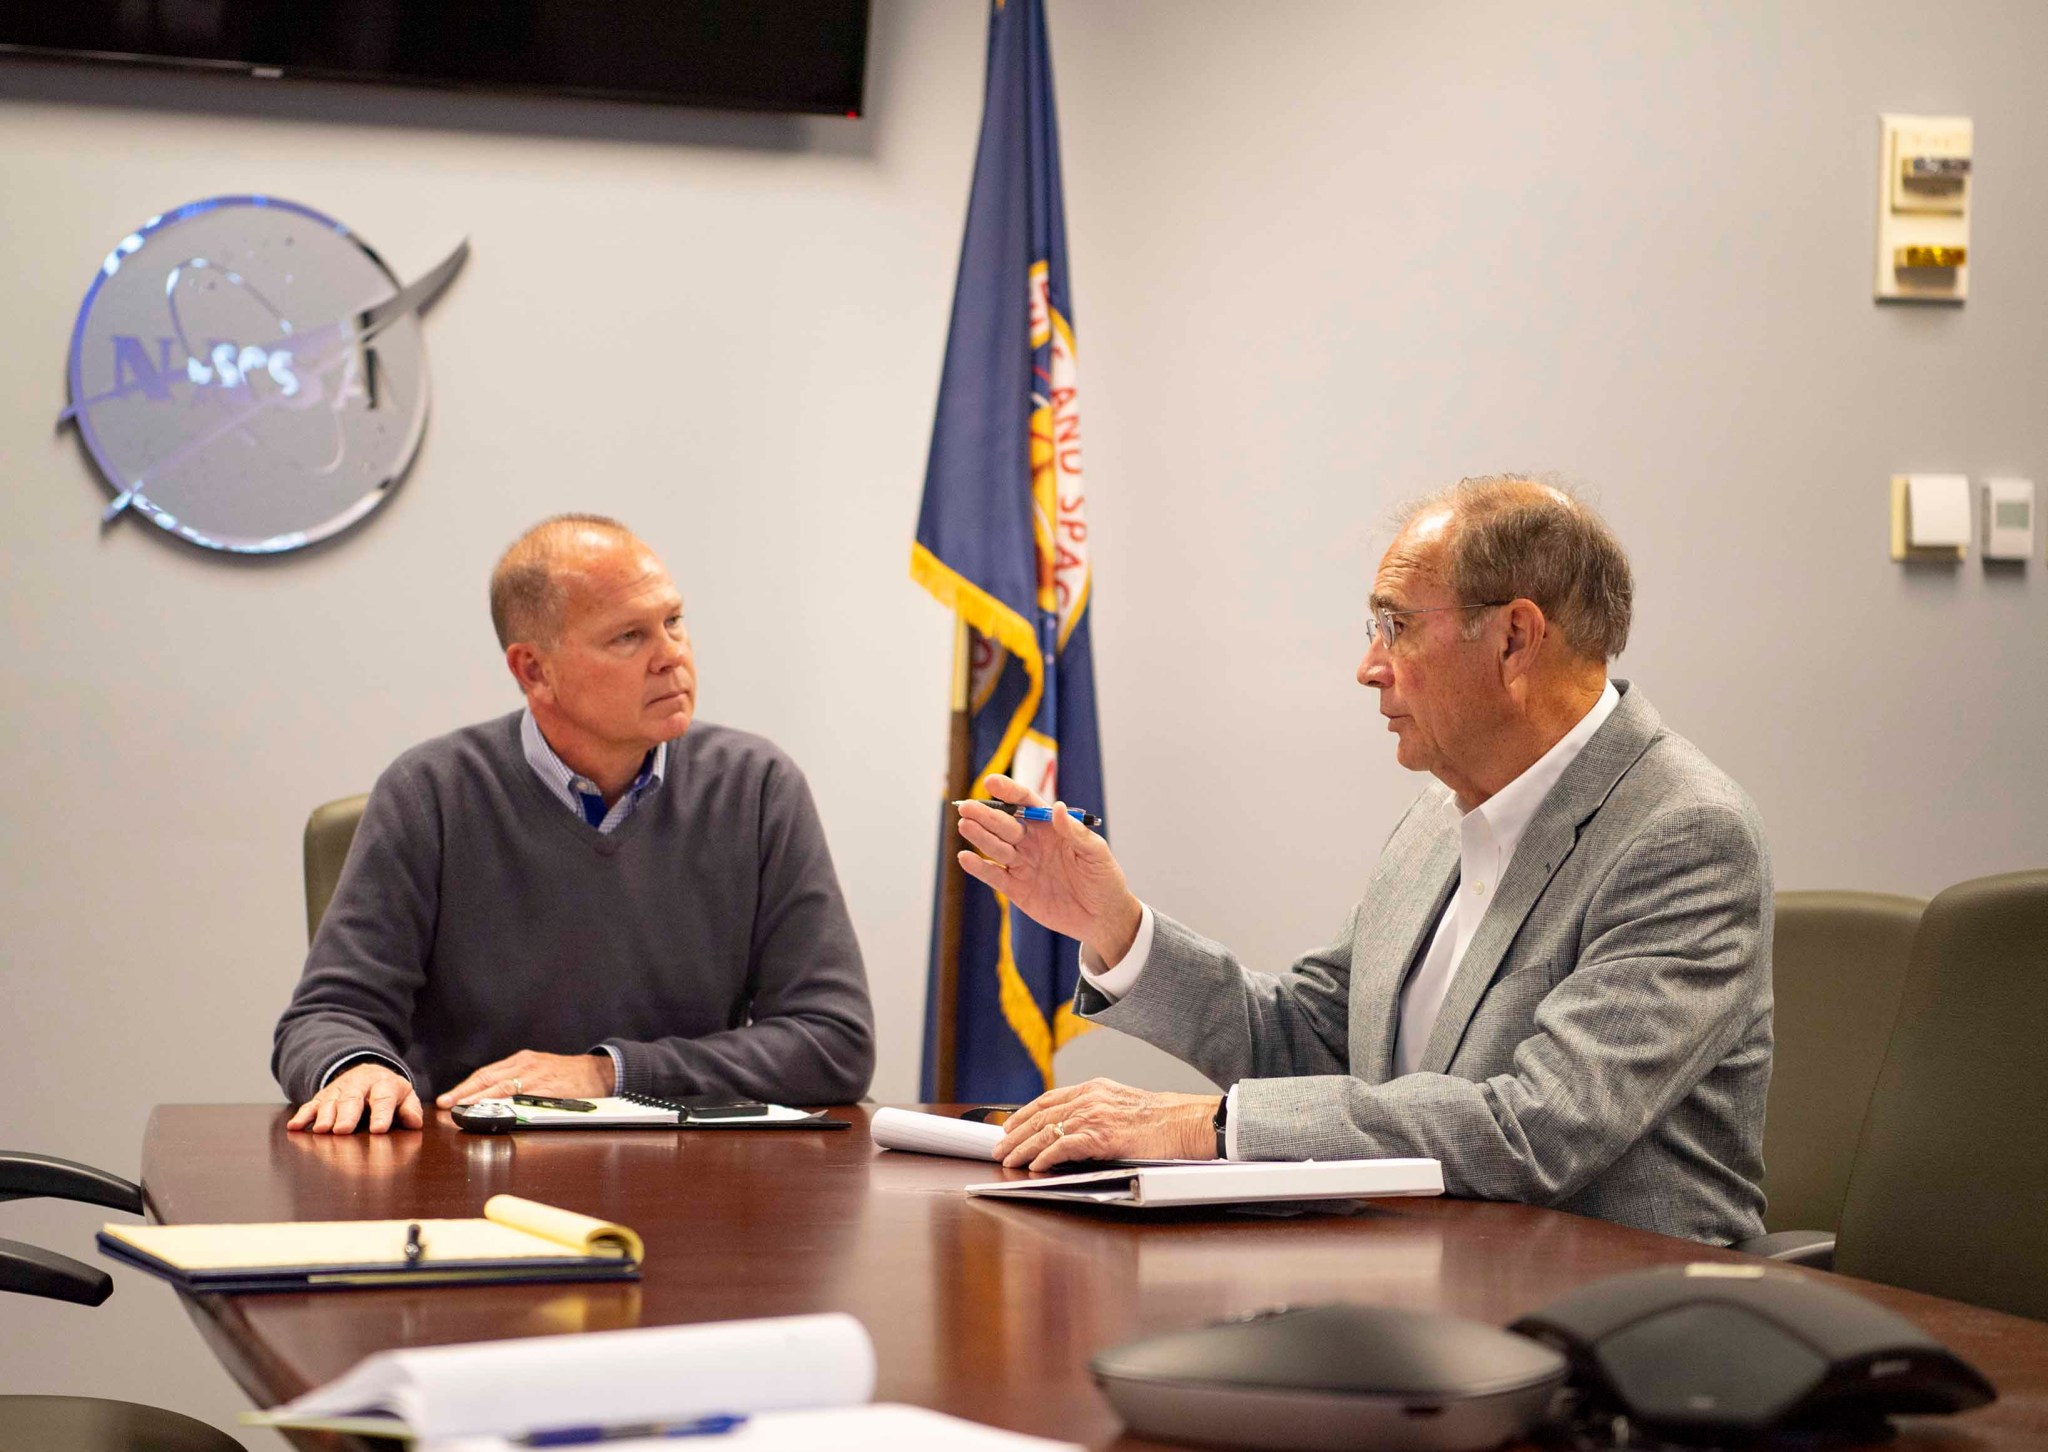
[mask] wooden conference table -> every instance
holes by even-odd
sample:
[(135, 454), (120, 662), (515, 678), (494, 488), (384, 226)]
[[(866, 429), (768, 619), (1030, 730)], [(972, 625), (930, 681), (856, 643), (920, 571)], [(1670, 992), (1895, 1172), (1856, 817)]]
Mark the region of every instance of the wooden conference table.
[[(1267, 1306), (1341, 1299), (1440, 1310), (1499, 1325), (1606, 1274), (1690, 1260), (1745, 1258), (1564, 1213), (1523, 1206), (1444, 1199), (1383, 1200), (1362, 1214), (1263, 1219), (1181, 1212), (1166, 1222), (966, 1198), (959, 1188), (996, 1173), (970, 1162), (874, 1150), (863, 1107), (834, 1111), (856, 1127), (838, 1132), (586, 1131), (491, 1137), (462, 1134), (441, 1114), (423, 1132), (339, 1139), (285, 1133), (282, 1107), (160, 1106), (147, 1128), (142, 1171), (149, 1208), (163, 1223), (474, 1216), (491, 1193), (508, 1192), (621, 1221), (641, 1232), (648, 1250), (641, 1283), (187, 1297), (188, 1310), (224, 1364), (257, 1405), (269, 1406), (336, 1377), (369, 1353), (394, 1347), (835, 1310), (852, 1312), (872, 1334), (880, 1361), (877, 1399), (919, 1404), (1005, 1428), (1129, 1452), (1155, 1445), (1127, 1436), (1085, 1369), (1097, 1349)], [(2002, 1391), (1996, 1405), (1959, 1417), (1908, 1422), (1896, 1449), (2048, 1446), (2048, 1324), (1855, 1281), (1847, 1284), (1902, 1313), (1973, 1361)], [(331, 1437), (302, 1436), (308, 1448), (346, 1445)]]

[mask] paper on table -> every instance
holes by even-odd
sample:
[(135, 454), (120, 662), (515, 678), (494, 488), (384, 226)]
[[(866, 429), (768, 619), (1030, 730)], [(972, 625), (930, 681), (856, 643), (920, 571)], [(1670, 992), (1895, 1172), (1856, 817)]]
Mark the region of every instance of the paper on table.
[(977, 1160), (993, 1160), (994, 1149), (1005, 1133), (1001, 1126), (884, 1106), (874, 1112), (869, 1124), (872, 1141), (882, 1148), (952, 1156)]
[(417, 1438), (517, 1436), (534, 1429), (593, 1422), (612, 1424), (679, 1421), (710, 1415), (853, 1406), (870, 1400), (875, 1380), (874, 1347), (864, 1327), (849, 1314), (830, 1314), (590, 1333), (380, 1352), (366, 1358), (341, 1378), (268, 1412), (245, 1414), (252, 1424), (292, 1427), (330, 1427), (380, 1412), (392, 1414)]
[[(102, 1232), (178, 1270), (190, 1272), (316, 1266), (403, 1264), (408, 1221), (367, 1220), (226, 1225), (105, 1225)], [(425, 1263), (557, 1259), (567, 1255), (610, 1256), (639, 1260), (644, 1252), (639, 1236), (627, 1227), (502, 1193), (485, 1202), (485, 1219), (419, 1220)]]
[[(1079, 1444), (1054, 1441), (998, 1429), (923, 1408), (880, 1403), (852, 1408), (768, 1413), (754, 1418), (716, 1439), (717, 1452), (927, 1452), (1082, 1452)], [(496, 1437), (422, 1443), (417, 1452), (518, 1452), (518, 1445)], [(603, 1442), (605, 1452), (673, 1452), (674, 1441), (642, 1438)]]
[[(592, 1110), (566, 1110), (514, 1102), (506, 1098), (484, 1099), (478, 1103), (501, 1104), (513, 1110), (522, 1129), (592, 1129), (614, 1127), (677, 1127), (682, 1120), (675, 1108), (637, 1102), (620, 1096), (602, 1096), (587, 1101), (597, 1106)], [(762, 1113), (728, 1119), (696, 1120), (689, 1127), (742, 1127), (772, 1123), (795, 1123), (815, 1118), (814, 1112), (780, 1105), (766, 1105)]]

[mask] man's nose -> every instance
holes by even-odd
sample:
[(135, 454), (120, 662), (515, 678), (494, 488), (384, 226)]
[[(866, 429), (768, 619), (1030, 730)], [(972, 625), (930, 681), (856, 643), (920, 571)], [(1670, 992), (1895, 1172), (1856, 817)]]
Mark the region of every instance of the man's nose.
[(1356, 673), (1356, 679), (1361, 686), (1384, 687), (1392, 684), (1391, 664), (1383, 644), (1376, 639), (1369, 647), (1359, 664)]

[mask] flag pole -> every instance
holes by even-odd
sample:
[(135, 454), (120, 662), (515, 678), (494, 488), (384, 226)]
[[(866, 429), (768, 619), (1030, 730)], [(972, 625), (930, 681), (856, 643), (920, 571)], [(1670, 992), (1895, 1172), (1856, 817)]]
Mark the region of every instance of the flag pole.
[(952, 671), (945, 840), (942, 844), (941, 898), (939, 908), (940, 970), (933, 988), (938, 1000), (934, 1065), (934, 1091), (940, 1103), (954, 1102), (957, 1091), (957, 1048), (959, 981), (964, 900), (967, 878), (955, 855), (960, 844), (954, 829), (959, 810), (949, 804), (967, 798), (972, 792), (971, 725), (969, 706), (969, 626), (956, 613)]

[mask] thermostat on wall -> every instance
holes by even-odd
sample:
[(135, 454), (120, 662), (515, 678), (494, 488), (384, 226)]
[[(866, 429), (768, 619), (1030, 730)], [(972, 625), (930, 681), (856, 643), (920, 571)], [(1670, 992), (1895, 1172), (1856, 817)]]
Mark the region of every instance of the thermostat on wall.
[(2015, 478), (1994, 478), (1983, 481), (1983, 554), (1986, 559), (2023, 561), (2032, 557), (2034, 531), (2034, 485), (2031, 480)]

